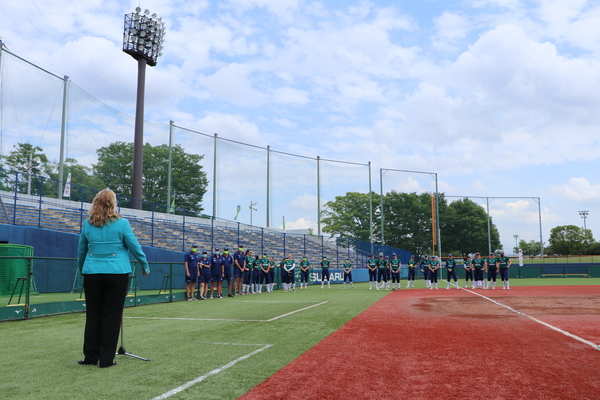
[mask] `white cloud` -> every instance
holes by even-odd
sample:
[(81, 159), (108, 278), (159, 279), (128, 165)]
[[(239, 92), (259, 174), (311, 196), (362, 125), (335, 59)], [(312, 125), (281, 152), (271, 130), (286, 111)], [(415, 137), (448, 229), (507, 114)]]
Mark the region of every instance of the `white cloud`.
[(598, 201), (600, 198), (600, 184), (592, 185), (585, 177), (574, 177), (570, 179), (568, 183), (561, 185), (549, 185), (553, 192), (576, 202), (587, 202)]

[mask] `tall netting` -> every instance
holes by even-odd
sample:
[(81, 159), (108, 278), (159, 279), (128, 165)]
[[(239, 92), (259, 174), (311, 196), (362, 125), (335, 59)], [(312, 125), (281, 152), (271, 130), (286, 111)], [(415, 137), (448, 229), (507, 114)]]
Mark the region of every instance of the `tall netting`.
[(274, 151), (270, 151), (270, 180), (271, 184), (270, 197), (272, 227), (288, 230), (314, 228), (318, 220), (317, 181), (317, 166), (316, 159), (300, 157)]
[[(12, 56), (5, 51), (0, 51), (0, 155), (7, 155), (16, 143), (28, 141), (33, 138), (32, 145), (47, 148), (52, 148), (60, 142), (60, 134), (64, 80), (57, 76), (44, 71), (19, 58)], [(58, 153), (48, 153), (49, 158), (54, 157), (58, 158)]]
[[(515, 248), (518, 247), (520, 241), (523, 240), (528, 243), (532, 241), (538, 243), (541, 241), (541, 213), (543, 212), (539, 198), (535, 197), (488, 197), (466, 196), (462, 197), (454, 196), (448, 196), (448, 202), (464, 199), (468, 199), (481, 206), (484, 211), (491, 217), (491, 221), (497, 229), (500, 234), (500, 238), (501, 248), (509, 255), (515, 254)], [(492, 253), (499, 249), (491, 248)]]

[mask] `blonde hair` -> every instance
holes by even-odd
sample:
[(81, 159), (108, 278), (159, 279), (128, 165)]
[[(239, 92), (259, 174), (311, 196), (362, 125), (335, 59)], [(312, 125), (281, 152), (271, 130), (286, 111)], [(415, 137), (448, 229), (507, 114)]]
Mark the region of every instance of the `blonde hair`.
[(92, 205), (89, 211), (90, 216), (88, 220), (90, 224), (97, 227), (101, 227), (122, 217), (116, 211), (116, 196), (114, 192), (108, 188), (97, 193), (92, 203)]

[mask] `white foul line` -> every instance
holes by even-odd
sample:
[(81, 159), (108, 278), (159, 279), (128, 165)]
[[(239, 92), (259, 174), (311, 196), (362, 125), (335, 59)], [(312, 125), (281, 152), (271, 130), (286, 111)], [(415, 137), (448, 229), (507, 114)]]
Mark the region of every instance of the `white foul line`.
[(172, 390), (152, 399), (153, 400), (162, 400), (179, 393), (188, 388), (202, 381), (211, 376), (219, 373), (231, 367), (241, 361), (245, 360), (250, 357), (273, 346), (271, 345), (264, 345), (264, 346), (256, 350), (237, 359), (232, 361), (225, 365), (221, 367), (211, 371), (206, 374), (191, 381), (179, 387)]
[(300, 309), (281, 315), (267, 320), (265, 321), (268, 322), (274, 321), (280, 318), (302, 311), (315, 307), (326, 304), (328, 302), (323, 302), (316, 304)]
[(592, 342), (570, 333), (552, 325), (531, 316), (516, 310), (508, 306), (468, 289), (462, 288), (468, 292), (479, 296), (487, 300), (505, 308), (513, 312), (526, 317), (555, 331), (572, 338), (592, 347), (597, 350), (600, 350), (600, 347), (596, 344)]

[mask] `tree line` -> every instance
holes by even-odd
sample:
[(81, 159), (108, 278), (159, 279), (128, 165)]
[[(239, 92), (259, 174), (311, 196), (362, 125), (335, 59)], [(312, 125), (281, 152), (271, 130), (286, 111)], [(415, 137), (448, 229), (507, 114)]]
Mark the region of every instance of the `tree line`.
[[(89, 167), (80, 164), (76, 159), (67, 158), (64, 163), (65, 177), (59, 177), (59, 162), (51, 162), (45, 154), (43, 148), (26, 143), (16, 144), (8, 156), (2, 156), (3, 169), (16, 171), (21, 174), (18, 183), (6, 176), (0, 181), (0, 190), (15, 190), (15, 184), (19, 185), (18, 191), (24, 192), (29, 184), (29, 174), (31, 170), (31, 194), (39, 194), (41, 184), (44, 195), (52, 193), (52, 187), (58, 179), (66, 182), (66, 175), (71, 172), (71, 184), (94, 189), (89, 191), (84, 201), (91, 201), (95, 190), (100, 190), (108, 187), (120, 195), (131, 197), (132, 166), (133, 160), (133, 144), (119, 141), (97, 150), (98, 162)], [(205, 156), (187, 153), (179, 144), (171, 148), (171, 195), (177, 208), (200, 215), (203, 211), (202, 200), (207, 190), (208, 181), (201, 162)], [(146, 142), (143, 149), (143, 178), (144, 208), (149, 209), (152, 203), (167, 205), (167, 190), (169, 149), (167, 145), (153, 146)], [(81, 200), (80, 190), (72, 190), (71, 199), (77, 201)]]

